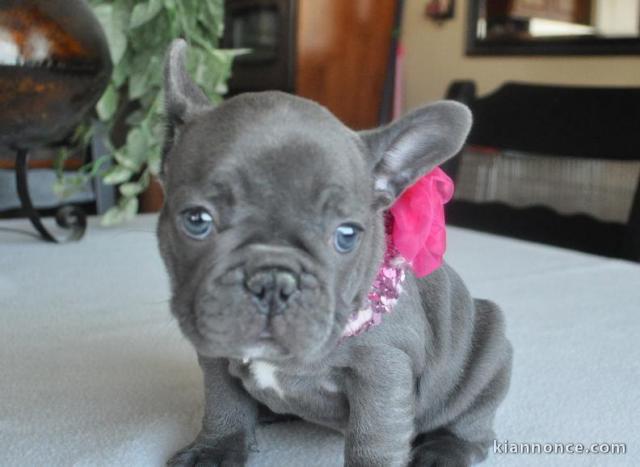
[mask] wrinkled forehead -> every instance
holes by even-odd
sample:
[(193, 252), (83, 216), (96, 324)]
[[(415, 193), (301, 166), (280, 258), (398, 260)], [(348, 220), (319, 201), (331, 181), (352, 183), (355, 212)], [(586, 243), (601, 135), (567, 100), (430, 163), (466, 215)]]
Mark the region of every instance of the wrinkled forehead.
[(233, 183), (233, 191), (238, 191), (256, 201), (277, 195), (290, 197), (279, 202), (306, 201), (320, 197), (342, 196), (346, 201), (366, 202), (371, 193), (370, 172), (364, 151), (357, 135), (344, 127), (338, 122), (288, 110), (287, 112), (272, 111), (250, 115), (219, 114), (199, 121), (187, 128), (178, 146), (178, 154), (169, 156), (189, 160), (177, 166), (170, 164), (179, 174), (179, 180), (200, 185), (202, 189)]
[(237, 141), (232, 150), (225, 158), (223, 166), (233, 166), (243, 174), (247, 188), (254, 187), (263, 184), (289, 187), (291, 192), (318, 191), (323, 185), (333, 185), (348, 187), (356, 184), (365, 175), (365, 166), (362, 154), (354, 143), (340, 135), (310, 131), (284, 131), (272, 138), (265, 139), (249, 134)]

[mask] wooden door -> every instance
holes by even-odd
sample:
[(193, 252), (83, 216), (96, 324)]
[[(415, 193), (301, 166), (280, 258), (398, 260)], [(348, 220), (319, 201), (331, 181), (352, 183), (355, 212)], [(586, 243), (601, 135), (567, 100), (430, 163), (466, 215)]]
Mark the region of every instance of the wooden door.
[(389, 57), (395, 18), (396, 0), (299, 0), (297, 42), (296, 93), (325, 105), (346, 124), (355, 129), (371, 128), (378, 125), (384, 85)]

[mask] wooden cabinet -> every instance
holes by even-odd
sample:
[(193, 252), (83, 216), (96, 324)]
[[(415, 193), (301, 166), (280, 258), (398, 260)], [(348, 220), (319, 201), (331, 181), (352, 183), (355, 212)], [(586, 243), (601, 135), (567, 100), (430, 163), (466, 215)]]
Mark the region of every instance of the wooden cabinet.
[(296, 65), (296, 93), (325, 105), (345, 123), (355, 129), (371, 128), (378, 124), (395, 20), (396, 0), (299, 0), (298, 11)]

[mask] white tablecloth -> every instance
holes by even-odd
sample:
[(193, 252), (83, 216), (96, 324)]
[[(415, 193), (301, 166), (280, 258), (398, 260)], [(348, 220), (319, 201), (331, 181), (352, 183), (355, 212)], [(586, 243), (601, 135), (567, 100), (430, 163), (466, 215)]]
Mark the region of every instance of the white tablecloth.
[[(127, 225), (107, 230), (91, 224), (86, 237), (78, 243), (56, 246), (16, 233), (11, 229), (31, 230), (25, 221), (0, 221), (0, 465), (19, 466), (159, 466), (175, 450), (190, 441), (197, 431), (202, 404), (201, 378), (193, 352), (181, 336), (168, 310), (168, 286), (154, 238), (155, 216), (142, 216)], [(498, 415), (496, 425), (499, 441), (554, 443), (626, 442), (627, 455), (544, 455), (492, 454), (486, 465), (505, 466), (639, 465), (640, 457), (640, 265), (451, 228), (447, 261), (459, 271), (476, 297), (491, 297), (505, 309), (515, 354), (512, 388)], [(250, 466), (338, 466), (342, 460), (340, 435), (302, 423), (272, 425), (259, 430), (260, 453), (252, 456)]]

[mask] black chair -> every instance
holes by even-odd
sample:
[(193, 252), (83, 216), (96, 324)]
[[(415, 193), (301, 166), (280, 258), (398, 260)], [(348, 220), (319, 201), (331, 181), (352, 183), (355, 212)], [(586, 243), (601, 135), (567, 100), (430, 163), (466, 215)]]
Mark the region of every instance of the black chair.
[[(484, 97), (477, 97), (474, 81), (455, 81), (449, 87), (447, 97), (467, 104), (473, 112), (474, 124), (468, 140), (469, 145), (500, 148), (538, 155), (577, 158), (640, 161), (640, 88), (607, 88), (537, 85), (518, 83), (507, 83), (495, 92)], [(551, 244), (602, 255), (640, 261), (640, 181), (639, 177), (630, 214), (626, 224), (600, 221), (587, 214), (563, 215), (546, 206), (518, 208), (499, 202), (478, 202), (456, 199), (447, 206), (447, 219), (450, 224), (528, 240)], [(456, 180), (461, 157), (457, 156), (442, 167)]]

